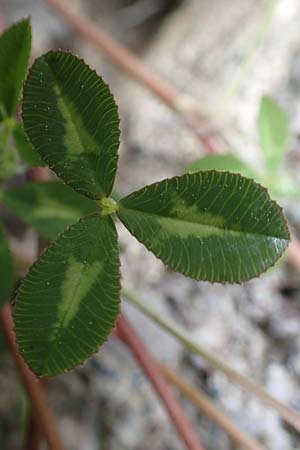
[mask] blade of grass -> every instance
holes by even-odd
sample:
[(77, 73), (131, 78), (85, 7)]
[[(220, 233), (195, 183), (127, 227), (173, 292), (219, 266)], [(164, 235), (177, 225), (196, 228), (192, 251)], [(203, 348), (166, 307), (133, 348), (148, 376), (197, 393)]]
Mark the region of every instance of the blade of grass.
[(221, 371), (232, 381), (236, 382), (243, 388), (258, 398), (259, 400), (275, 410), (284, 420), (297, 430), (300, 431), (300, 415), (270, 395), (263, 389), (245, 376), (236, 371), (219, 359), (206, 349), (197, 343), (193, 342), (191, 338), (183, 331), (166, 319), (158, 315), (141, 300), (138, 295), (127, 289), (123, 289), (122, 292), (123, 297), (136, 307), (184, 345), (186, 349), (197, 354), (207, 361), (211, 366)]
[(168, 412), (171, 419), (176, 428), (179, 435), (185, 443), (187, 449), (192, 450), (205, 450), (199, 438), (194, 430), (192, 425), (174, 396), (157, 363), (141, 341), (134, 329), (125, 318), (122, 314), (117, 323), (117, 335), (126, 343), (133, 353), (139, 364), (148, 377)]

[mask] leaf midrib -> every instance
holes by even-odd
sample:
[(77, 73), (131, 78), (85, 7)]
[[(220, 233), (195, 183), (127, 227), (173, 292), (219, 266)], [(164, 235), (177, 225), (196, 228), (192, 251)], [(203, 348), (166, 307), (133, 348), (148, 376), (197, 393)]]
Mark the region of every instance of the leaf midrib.
[[(167, 219), (183, 223), (190, 225), (191, 224), (199, 225), (201, 227), (206, 227), (218, 230), (221, 230), (225, 232), (229, 232), (235, 235), (240, 235), (240, 234), (244, 235), (261, 236), (268, 238), (272, 238), (277, 239), (284, 241), (289, 241), (288, 236), (287, 238), (270, 235), (263, 233), (256, 233), (247, 231), (239, 230), (234, 230), (230, 228), (225, 228), (214, 225), (200, 224), (202, 223), (189, 221), (179, 218), (170, 217), (154, 213), (151, 213), (132, 208), (124, 207), (120, 201), (120, 213), (122, 209), (125, 210), (132, 211), (136, 213), (144, 214), (144, 215), (152, 217), (157, 218)], [(122, 221), (121, 217), (118, 218)], [(119, 215), (117, 211), (118, 217)]]

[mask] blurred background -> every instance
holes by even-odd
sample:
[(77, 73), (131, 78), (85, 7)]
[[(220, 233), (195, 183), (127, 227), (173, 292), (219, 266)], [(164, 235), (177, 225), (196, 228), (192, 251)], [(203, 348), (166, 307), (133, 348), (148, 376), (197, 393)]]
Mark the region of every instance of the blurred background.
[[(212, 152), (230, 152), (258, 174), (284, 208), (296, 237), (300, 235), (299, 180), (300, 158), (300, 2), (296, 0), (98, 0), (65, 0), (68, 9), (90, 19), (102, 30), (135, 53), (151, 71), (170, 81), (182, 95), (178, 109), (184, 112), (191, 104), (196, 110), (197, 126), (185, 126), (183, 119), (151, 92), (132, 79), (97, 48), (72, 28), (62, 16), (44, 0), (0, 0), (1, 23), (6, 25), (28, 16), (32, 18), (33, 36), (32, 59), (49, 49), (67, 49), (84, 58), (110, 85), (120, 109), (122, 134), (117, 189), (123, 195), (148, 183), (184, 172), (194, 162)], [(223, 286), (193, 281), (171, 271), (140, 245), (120, 226), (123, 284), (135, 290), (159, 315), (167, 317), (186, 330), (192, 338), (220, 356), (232, 367), (252, 378), (275, 397), (300, 412), (300, 257), (287, 257), (266, 275), (239, 286)], [(184, 450), (183, 445), (147, 379), (125, 346), (113, 336), (102, 349), (81, 367), (51, 380), (48, 386), (50, 403), (57, 416), (60, 430), (67, 450)], [(300, 450), (299, 434), (282, 422), (276, 414), (209, 365), (205, 360), (186, 351), (181, 345), (124, 301), (123, 309), (151, 351), (186, 379), (205, 391), (232, 420), (271, 450)], [(0, 359), (0, 450), (20, 450), (26, 424), (27, 401), (10, 356), (4, 352)], [(259, 139), (257, 121), (263, 95), (271, 96), (285, 112), (288, 123), (288, 138), (279, 173), (266, 173)], [(238, 450), (223, 432), (185, 399), (180, 398), (208, 450)], [(26, 232), (15, 235), (16, 245), (30, 247), (33, 235)]]

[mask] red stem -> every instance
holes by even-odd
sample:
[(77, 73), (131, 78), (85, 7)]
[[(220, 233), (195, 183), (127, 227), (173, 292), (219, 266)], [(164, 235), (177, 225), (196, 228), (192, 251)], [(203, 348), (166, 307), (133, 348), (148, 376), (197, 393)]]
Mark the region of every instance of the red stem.
[(128, 345), (142, 368), (147, 375), (162, 402), (163, 402), (179, 434), (189, 450), (205, 450), (194, 430), (192, 425), (172, 392), (160, 368), (146, 348), (140, 340), (137, 334), (133, 328), (128, 322), (122, 314), (117, 322), (117, 333), (122, 340)]
[[(40, 424), (39, 420), (31, 404), (30, 405), (29, 418), (27, 426), (27, 433), (25, 439), (25, 450), (39, 450), (41, 442), (43, 438), (43, 433)], [(46, 389), (47, 383), (46, 379), (42, 379), (38, 381), (42, 390), (46, 393), (45, 387)]]
[(0, 312), (0, 319), (2, 324), (2, 328), (15, 362), (19, 374), (23, 382), (31, 402), (33, 410), (42, 430), (50, 450), (64, 450), (62, 442), (58, 433), (54, 417), (48, 405), (46, 396), (40, 382), (30, 370), (19, 353), (14, 332), (13, 331), (13, 322), (11, 314), (11, 309), (9, 303), (2, 308)]
[(34, 414), (32, 410), (30, 413), (29, 422), (27, 425), (27, 432), (25, 446), (25, 450), (37, 450), (40, 448), (40, 444), (42, 436), (41, 428), (38, 420), (35, 414)]
[[(39, 421), (32, 407), (31, 408), (29, 420), (25, 444), (25, 450), (39, 450), (42, 437), (42, 431), (40, 426)], [(37, 181), (46, 181), (51, 178), (51, 174), (48, 168), (42, 167), (33, 167), (27, 170), (26, 176), (28, 182), (32, 182)], [(38, 254), (40, 254), (44, 248), (46, 244), (45, 240), (39, 237), (38, 248)], [(46, 390), (46, 383), (40, 382), (41, 389)]]
[(51, 179), (52, 178), (52, 174), (51, 173), (47, 167), (33, 167), (29, 169), (28, 168), (26, 175), (27, 182), (28, 181), (30, 182), (35, 181), (46, 181)]

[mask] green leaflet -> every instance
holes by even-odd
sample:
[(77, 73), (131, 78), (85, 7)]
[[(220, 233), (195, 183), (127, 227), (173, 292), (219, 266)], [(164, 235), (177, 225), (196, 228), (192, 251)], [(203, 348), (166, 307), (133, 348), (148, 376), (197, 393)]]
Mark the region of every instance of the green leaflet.
[(277, 204), (271, 200), (265, 188), (242, 176), (225, 172), (205, 171), (172, 178), (145, 187), (121, 200), (117, 214), (129, 231), (150, 250), (165, 263), (174, 269), (195, 279), (216, 282), (242, 282), (259, 274), (275, 263), (289, 243), (289, 232), (281, 210)]
[(288, 137), (288, 120), (285, 112), (276, 101), (269, 97), (262, 97), (258, 118), (258, 127), (260, 144), (267, 168), (270, 170), (276, 169), (282, 160), (284, 154), (287, 149)]
[(112, 189), (117, 168), (119, 140), (119, 120), (117, 108), (112, 95), (103, 80), (81, 60), (71, 54), (59, 51), (47, 53), (36, 60), (31, 69), (24, 87), (23, 110), (23, 117), (25, 130), (31, 142), (42, 158), (57, 175), (73, 188), (86, 196), (96, 199), (109, 195)]
[(54, 239), (70, 225), (77, 221), (84, 216), (99, 210), (97, 203), (76, 193), (69, 187), (58, 181), (44, 181), (28, 183), (19, 187), (11, 189), (3, 193), (2, 202), (27, 223), (37, 229), (43, 237), (50, 239)]
[(11, 296), (15, 281), (15, 270), (13, 261), (8, 245), (7, 237), (4, 229), (2, 224), (0, 222), (0, 307), (2, 307), (5, 301), (9, 300), (10, 296)]
[(27, 137), (21, 124), (17, 122), (13, 130), (13, 134), (14, 142), (20, 156), (28, 166), (45, 166), (45, 164), (40, 158), (38, 154), (32, 146)]
[(22, 85), (25, 78), (30, 52), (31, 46), (31, 29), (29, 20), (22, 20), (9, 28), (4, 32), (0, 38), (0, 120), (3, 120), (7, 116), (13, 115), (16, 111), (19, 97)]
[(265, 181), (263, 184), (268, 186), (272, 194), (276, 198), (285, 198), (289, 201), (294, 200), (300, 200), (300, 187), (299, 183), (295, 180), (283, 170), (277, 173), (277, 176), (269, 176), (269, 178), (266, 177)]
[(32, 370), (39, 376), (51, 376), (67, 370), (82, 362), (93, 353), (107, 338), (115, 323), (119, 310), (120, 280), (117, 235), (113, 220), (109, 217), (104, 219), (95, 214), (83, 219), (66, 230), (48, 249), (32, 267), (19, 289), (14, 314), (16, 334), (21, 353)]
[(202, 170), (211, 170), (228, 171), (236, 173), (252, 178), (257, 178), (253, 170), (246, 165), (246, 163), (234, 155), (230, 153), (225, 153), (223, 154), (217, 154), (209, 155), (205, 156), (189, 165), (187, 169), (189, 173), (193, 173)]

